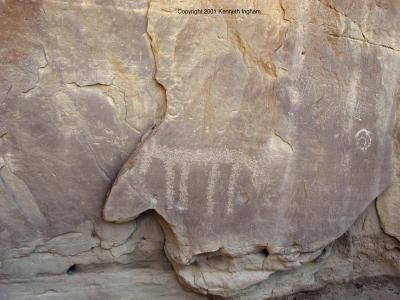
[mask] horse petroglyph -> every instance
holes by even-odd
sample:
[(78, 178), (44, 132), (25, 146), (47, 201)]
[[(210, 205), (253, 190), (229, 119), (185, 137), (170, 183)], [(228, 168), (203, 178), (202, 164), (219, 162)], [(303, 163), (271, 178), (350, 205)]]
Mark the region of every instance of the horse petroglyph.
[[(144, 153), (140, 161), (139, 171), (141, 176), (143, 176), (150, 171), (153, 160), (160, 160), (165, 171), (165, 192), (168, 209), (174, 207), (175, 197), (174, 185), (176, 178), (176, 173), (180, 174), (178, 203), (175, 204), (178, 209), (188, 209), (190, 196), (188, 193), (188, 185), (191, 185), (190, 171), (194, 165), (201, 166), (209, 170), (207, 185), (205, 188), (205, 205), (209, 214), (212, 214), (215, 202), (214, 196), (216, 185), (221, 178), (220, 170), (223, 165), (229, 167), (230, 171), (226, 193), (227, 199), (226, 208), (227, 214), (232, 214), (233, 210), (233, 204), (235, 197), (235, 191), (238, 177), (242, 169), (246, 169), (254, 179), (260, 178), (262, 171), (260, 167), (260, 162), (240, 151), (227, 149), (218, 150), (202, 149), (195, 150), (183, 149), (174, 149), (158, 145), (153, 142), (149, 142), (144, 148)], [(255, 181), (255, 188), (258, 188), (259, 182)]]
[[(376, 60), (377, 51), (384, 60), (389, 50), (346, 39), (329, 39), (324, 43), (314, 43), (314, 36), (327, 36), (324, 26), (309, 27), (315, 17), (320, 25), (326, 22), (309, 1), (253, 1), (264, 8), (265, 14), (259, 17), (253, 15), (251, 28), (246, 18), (202, 18), (165, 13), (165, 1), (152, 0), (148, 12), (148, 34), (156, 66), (154, 78), (164, 95), (164, 116), (155, 130), (143, 136), (142, 142), (120, 172), (109, 193), (103, 211), (104, 220), (118, 223), (132, 221), (148, 209), (155, 212), (165, 232), (165, 251), (182, 281), (206, 294), (217, 290), (225, 293), (233, 275), (230, 266), (239, 265), (242, 270), (259, 272), (263, 278), (273, 271), (294, 268), (314, 258), (320, 250), (343, 234), (364, 210), (390, 182), (390, 159), (382, 159), (379, 153), (390, 154), (394, 99), (383, 83), (393, 81), (393, 72), (381, 72), (382, 60)], [(214, 274), (221, 265), (201, 260), (211, 255), (232, 260), (221, 281), (215, 281)], [(268, 249), (270, 254), (266, 261), (278, 257), (271, 269), (256, 266), (249, 255), (259, 256), (261, 249)], [(252, 272), (240, 277), (235, 285), (242, 286), (259, 282)], [(337, 24), (337, 16), (331, 17), (329, 26)], [(382, 73), (382, 80), (377, 80), (372, 74)], [(380, 124), (392, 124), (378, 131)], [(183, 9), (192, 9), (193, 5), (188, 3)], [(283, 9), (282, 5), (292, 5), (292, 9)], [(370, 151), (378, 144), (380, 151)], [(339, 28), (343, 33), (352, 28)]]

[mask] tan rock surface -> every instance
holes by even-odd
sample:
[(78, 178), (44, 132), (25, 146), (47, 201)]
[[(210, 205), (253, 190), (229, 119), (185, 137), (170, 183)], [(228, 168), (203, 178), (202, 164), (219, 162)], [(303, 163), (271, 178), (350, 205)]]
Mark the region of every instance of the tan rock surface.
[(74, 230), (80, 225), (88, 221), (102, 227), (101, 211), (106, 194), (119, 169), (143, 134), (157, 123), (162, 113), (162, 93), (153, 79), (155, 65), (145, 30), (147, 22), (145, 1), (127, 1), (115, 7), (111, 2), (99, 4), (95, 1), (83, 2), (54, 1), (32, 2), (5, 1), (0, 4), (1, 14), (1, 34), (0, 72), (1, 80), (0, 129), (2, 133), (0, 141), (1, 174), (0, 189), (0, 248), (6, 250), (37, 239), (45, 239)]
[[(107, 221), (122, 222), (133, 220), (142, 212), (153, 208), (164, 220), (163, 225), (166, 232), (166, 253), (183, 282), (201, 292), (227, 296), (266, 278), (275, 271), (292, 269), (316, 258), (324, 247), (344, 233), (374, 198), (387, 188), (391, 180), (391, 143), (399, 77), (397, 69), (400, 65), (395, 31), (385, 31), (391, 38), (378, 38), (363, 27), (373, 25), (376, 15), (372, 13), (367, 0), (360, 9), (354, 9), (350, 2), (330, 3), (319, 1), (270, 1), (252, 3), (251, 8), (263, 10), (264, 15), (248, 17), (226, 16), (196, 17), (175, 15), (174, 8), (182, 2), (152, 1), (149, 10), (148, 32), (157, 64), (156, 79), (166, 89), (167, 109), (163, 122), (133, 155), (118, 176), (105, 205), (104, 216)], [(231, 1), (186, 3), (183, 9), (230, 6)], [(370, 24), (359, 23), (352, 15), (364, 12), (363, 18), (372, 20)], [(246, 1), (236, 1), (235, 5), (244, 6)], [(397, 23), (392, 23), (393, 28), (399, 28)]]
[[(392, 236), (396, 238), (400, 241), (400, 129), (400, 123), (398, 123), (397, 134), (394, 141), (395, 153), (396, 153), (394, 163), (394, 174), (395, 174), (393, 182), (389, 188), (379, 198), (377, 202), (377, 209), (379, 214), (381, 225), (383, 229), (387, 234)], [(400, 117), (400, 114), (398, 110), (397, 116)]]
[[(399, 276), (399, 241), (382, 233), (372, 200), (388, 187), (392, 178), (392, 142), (399, 96), (400, 38), (399, 0), (304, 0), (227, 1), (65, 0), (18, 1), (2, 0), (0, 9), (0, 299), (206, 299), (192, 291), (238, 299), (266, 299), (348, 282), (371, 276)], [(387, 234), (399, 238), (398, 215), (399, 190), (396, 182), (378, 201), (380, 224)], [(233, 7), (261, 9), (262, 15), (179, 16), (176, 9)]]

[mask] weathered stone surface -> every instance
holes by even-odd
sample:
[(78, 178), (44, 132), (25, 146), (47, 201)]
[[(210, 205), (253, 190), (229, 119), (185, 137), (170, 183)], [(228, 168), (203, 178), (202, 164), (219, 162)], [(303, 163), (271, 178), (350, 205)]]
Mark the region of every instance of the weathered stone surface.
[[(379, 198), (377, 202), (377, 208), (383, 230), (388, 234), (397, 238), (400, 242), (400, 123), (399, 121), (397, 130), (397, 134), (394, 141), (395, 147), (394, 172), (395, 176), (393, 182), (389, 188)], [(397, 116), (400, 121), (400, 112), (398, 110)]]
[[(399, 242), (383, 233), (379, 225), (379, 221), (374, 202), (369, 207), (343, 236), (325, 248), (324, 253), (316, 261), (306, 264), (300, 268), (285, 272), (278, 272), (274, 274), (267, 280), (230, 298), (236, 300), (250, 300), (273, 299), (280, 297), (284, 297), (301, 292), (312, 292), (331, 285), (338, 285), (337, 296), (327, 299), (351, 299), (351, 292), (344, 297), (343, 292), (347, 283), (356, 283), (370, 277), (389, 277), (394, 278), (393, 282), (397, 285), (400, 272), (400, 259)], [(371, 295), (371, 299), (381, 299), (375, 298)], [(390, 291), (385, 292), (390, 295)], [(390, 297), (382, 297), (386, 299)]]
[[(358, 281), (370, 276), (400, 276), (400, 242), (384, 233), (400, 238), (398, 179), (377, 202), (379, 222), (374, 204), (360, 217), (365, 208), (390, 184), (394, 160), (391, 153), (399, 94), (400, 40), (400, 0), (304, 0), (229, 1), (93, 0), (66, 1), (62, 0), (21, 1), (4, 0), (0, 5), (0, 299), (206, 299), (184, 288), (210, 295), (219, 295), (233, 299), (266, 299)], [(263, 15), (242, 16), (186, 16), (177, 14), (176, 8), (223, 7), (261, 8)]]
[[(174, 9), (178, 2), (150, 1), (148, 30), (157, 64), (156, 80), (166, 89), (167, 109), (163, 122), (133, 155), (119, 174), (105, 205), (104, 216), (107, 221), (122, 222), (133, 220), (142, 212), (153, 208), (162, 217), (166, 238), (166, 253), (183, 282), (201, 292), (226, 296), (266, 278), (274, 271), (291, 269), (316, 258), (324, 247), (345, 232), (367, 206), (391, 183), (391, 141), (394, 128), (399, 76), (397, 70), (400, 65), (397, 41), (399, 24), (393, 23), (389, 29), (381, 28), (385, 35), (374, 31), (376, 18), (391, 15), (393, 10), (373, 11), (371, 1), (365, 1), (357, 9), (348, 1), (284, 1), (270, 1), (253, 4), (265, 14), (251, 17), (220, 16), (198, 18), (191, 16), (176, 16)], [(228, 7), (231, 1), (219, 1), (214, 7)], [(196, 8), (200, 3), (191, 3), (183, 8)], [(363, 22), (354, 16), (361, 14)], [(235, 1), (243, 6), (245, 2)]]
[[(94, 1), (83, 2), (55, 1), (31, 2), (5, 1), (0, 4), (1, 41), (0, 64), (1, 87), (0, 122), (1, 135), (0, 142), (1, 173), (0, 190), (0, 248), (4, 251), (38, 239), (47, 240), (57, 235), (76, 230), (77, 226), (89, 221), (95, 224), (96, 232), (106, 235), (101, 217), (101, 211), (106, 194), (120, 167), (144, 133), (157, 123), (162, 113), (163, 105), (163, 96), (153, 77), (155, 66), (146, 31), (146, 1), (126, 1), (114, 6), (112, 2), (98, 3)], [(110, 244), (119, 243), (117, 228)]]
[(207, 298), (201, 296), (182, 289), (177, 282), (173, 272), (166, 267), (158, 266), (154, 268), (120, 269), (115, 268), (110, 270), (104, 270), (91, 273), (83, 272), (72, 276), (68, 275), (56, 276), (45, 276), (33, 278), (29, 283), (14, 282), (6, 285), (1, 285), (0, 295), (1, 299), (24, 300), (58, 300), (119, 299), (139, 300), (143, 299), (184, 300), (206, 300)]
[[(400, 274), (400, 259), (399, 242), (383, 233), (380, 228), (374, 202), (368, 209), (344, 235), (326, 248), (323, 254), (315, 261), (294, 270), (274, 273), (269, 279), (248, 289), (243, 290), (237, 295), (228, 299), (236, 300), (293, 299), (286, 296), (301, 292), (306, 293), (305, 298), (320, 294), (319, 289), (326, 287), (330, 289), (335, 286), (337, 298), (334, 293), (330, 299), (352, 299), (354, 291), (345, 291), (352, 283), (356, 286), (357, 292), (363, 294), (363, 290), (367, 290), (371, 299), (389, 299), (396, 291), (391, 285), (397, 285)], [(141, 240), (133, 252), (133, 257), (140, 257), (140, 249), (151, 248), (153, 253), (152, 259), (142, 259), (142, 263), (131, 263), (127, 265), (113, 264), (97, 264), (80, 265), (73, 271), (55, 276), (48, 274), (43, 274), (23, 278), (16, 276), (6, 279), (0, 278), (0, 299), (7, 299), (144, 299), (207, 299), (196, 295), (185, 292), (177, 284), (172, 270), (168, 265), (164, 257), (153, 254), (162, 252), (162, 240), (155, 242), (161, 234), (151, 219), (139, 217), (137, 233), (131, 240)], [(382, 284), (375, 287), (369, 283), (365, 279), (372, 276), (385, 279), (387, 287)], [(154, 245), (144, 247), (146, 241)], [(77, 262), (76, 257), (70, 257)]]

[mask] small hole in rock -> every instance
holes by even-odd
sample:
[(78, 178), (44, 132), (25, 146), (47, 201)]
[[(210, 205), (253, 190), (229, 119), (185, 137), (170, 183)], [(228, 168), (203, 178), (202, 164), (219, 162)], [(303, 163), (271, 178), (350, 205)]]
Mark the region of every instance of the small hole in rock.
[(146, 240), (146, 238), (147, 237), (143, 236), (142, 235), (141, 240)]
[(303, 51), (302, 50), (301, 55), (305, 55), (305, 53), (307, 52)]
[(75, 264), (71, 266), (67, 269), (66, 273), (69, 275), (73, 275), (77, 270), (77, 265)]
[(267, 258), (269, 255), (269, 251), (267, 249), (263, 249), (262, 252)]
[(355, 287), (358, 289), (362, 288), (363, 286), (363, 284), (361, 283), (355, 283)]

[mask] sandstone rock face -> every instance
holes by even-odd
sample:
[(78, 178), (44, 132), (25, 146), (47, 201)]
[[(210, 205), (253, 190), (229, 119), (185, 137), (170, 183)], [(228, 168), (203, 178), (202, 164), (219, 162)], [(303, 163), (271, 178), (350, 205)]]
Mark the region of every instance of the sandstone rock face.
[[(384, 234), (379, 226), (379, 221), (375, 207), (373, 202), (344, 235), (328, 246), (320, 257), (312, 263), (306, 264), (301, 267), (291, 271), (275, 273), (267, 280), (228, 299), (242, 300), (267, 299), (303, 299), (295, 293), (308, 291), (317, 291), (322, 287), (332, 285), (339, 285), (332, 297), (323, 296), (319, 299), (392, 299), (389, 291), (384, 291), (378, 286), (376, 290), (382, 292), (382, 296), (374, 297), (372, 290), (367, 296), (357, 298), (354, 292), (346, 295), (344, 291), (347, 284), (352, 285), (357, 289), (358, 293), (362, 292), (358, 282), (364, 280), (369, 277), (392, 278), (391, 282), (398, 287), (400, 254), (398, 241)], [(313, 299), (310, 295), (306, 294), (304, 299)], [(283, 297), (294, 293), (294, 297)]]
[[(1, 33), (2, 48), (0, 61), (1, 77), (0, 164), (1, 168), (0, 197), (1, 216), (0, 221), (0, 246), (5, 250), (39, 238), (48, 239), (56, 235), (75, 230), (78, 225), (89, 221), (97, 226), (102, 226), (101, 211), (106, 193), (118, 170), (144, 133), (157, 123), (162, 115), (163, 95), (153, 79), (155, 68), (153, 57), (145, 31), (147, 20), (145, 13), (147, 3), (138, 1), (128, 2), (116, 8), (110, 3), (98, 4), (92, 2), (70, 5), (68, 1), (27, 2), (23, 4), (12, 0), (1, 4)], [(111, 33), (104, 39), (104, 32)], [(117, 228), (113, 235), (119, 235)]]
[[(205, 299), (200, 295), (182, 289), (173, 272), (183, 286), (199, 293), (241, 299), (267, 299), (371, 276), (400, 276), (399, 256), (400, 241), (399, 150), (398, 106), (400, 79), (400, 0), (343, 0), (189, 1), (137, 0), (21, 1), (4, 0), (0, 5), (0, 299)], [(243, 8), (261, 10), (261, 15), (184, 15), (176, 13), (178, 9)], [(393, 182), (392, 186), (377, 200), (379, 222), (373, 201)]]
[[(245, 17), (219, 16), (209, 18), (177, 17), (169, 2), (151, 1), (148, 28), (157, 65), (156, 79), (166, 90), (167, 108), (163, 122), (133, 155), (120, 173), (111, 191), (104, 209), (105, 220), (116, 222), (130, 221), (146, 210), (153, 209), (163, 218), (166, 235), (166, 252), (183, 282), (205, 293), (227, 295), (266, 278), (274, 271), (291, 269), (316, 258), (326, 245), (344, 233), (371, 201), (389, 185), (391, 178), (391, 145), (399, 75), (395, 72), (400, 63), (396, 44), (388, 38), (384, 43), (364, 29), (364, 24), (351, 16), (360, 12), (348, 3), (333, 4), (315, 1), (266, 1), (255, 8), (264, 11), (264, 15), (250, 19)], [(230, 3), (222, 1), (217, 4), (226, 8)], [(196, 8), (197, 3), (184, 8)]]
[[(388, 234), (396, 238), (400, 241), (400, 174), (400, 126), (397, 129), (397, 137), (395, 134), (395, 149), (394, 168), (394, 172), (395, 176), (392, 184), (379, 198), (377, 202), (377, 208), (383, 230)], [(399, 112), (397, 115), (400, 116)]]

